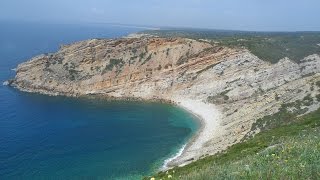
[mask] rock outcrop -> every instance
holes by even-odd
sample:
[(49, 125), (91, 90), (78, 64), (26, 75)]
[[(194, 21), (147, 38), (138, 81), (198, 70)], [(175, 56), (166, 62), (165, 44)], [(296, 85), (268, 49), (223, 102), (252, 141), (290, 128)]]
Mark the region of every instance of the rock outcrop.
[(171, 165), (185, 164), (191, 159), (196, 159), (203, 155), (216, 153), (225, 149), (229, 146), (240, 141), (249, 133), (253, 134), (259, 131), (259, 128), (252, 133), (252, 124), (261, 118), (278, 112), (283, 104), (303, 100), (307, 95), (312, 103), (304, 104), (305, 112), (314, 110), (319, 107), (320, 75), (320, 54), (311, 55), (296, 63), (287, 58), (282, 59), (276, 65), (261, 60), (247, 50), (212, 45), (207, 42), (181, 38), (172, 38), (168, 39), (151, 37), (142, 37), (140, 38), (127, 38), (112, 40), (93, 39), (64, 46), (56, 53), (38, 56), (18, 66), (16, 72), (16, 77), (10, 84), (24, 91), (54, 95), (80, 96), (85, 95), (99, 95), (118, 98), (159, 99), (176, 102), (180, 99), (194, 100), (213, 105), (220, 111), (218, 132), (213, 132), (211, 137), (197, 147), (186, 149), (184, 155)]

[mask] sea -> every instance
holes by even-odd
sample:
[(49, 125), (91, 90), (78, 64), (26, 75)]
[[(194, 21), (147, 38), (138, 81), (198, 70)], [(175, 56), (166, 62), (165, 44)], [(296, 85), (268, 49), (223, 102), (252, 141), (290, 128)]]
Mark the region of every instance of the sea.
[(36, 55), (58, 51), (60, 45), (93, 38), (118, 38), (144, 29), (137, 27), (124, 27), (105, 24), (65, 24), (26, 22), (0, 22), (0, 136), (0, 179), (8, 180), (13, 179), (111, 179), (140, 179), (155, 173), (162, 168), (166, 160), (175, 156), (198, 129), (199, 125), (196, 117), (181, 108), (167, 104), (146, 102), (107, 101), (96, 98), (81, 98), (55, 97), (31, 93), (21, 92), (11, 87), (2, 85), (4, 81), (14, 78), (15, 74), (14, 69), (18, 64), (27, 60)]

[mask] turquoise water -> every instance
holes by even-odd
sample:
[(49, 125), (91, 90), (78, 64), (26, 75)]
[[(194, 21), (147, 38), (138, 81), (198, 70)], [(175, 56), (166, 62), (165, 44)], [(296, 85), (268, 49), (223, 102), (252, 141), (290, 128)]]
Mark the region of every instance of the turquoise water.
[[(6, 86), (0, 86), (0, 179), (46, 179), (50, 178), (75, 179), (83, 178), (98, 179), (137, 179), (149, 174), (161, 167), (164, 160), (175, 154), (197, 129), (199, 125), (192, 115), (177, 107), (165, 104), (156, 103), (104, 101), (105, 100), (83, 98), (79, 99), (63, 97), (52, 97), (21, 92)], [(37, 54), (56, 51), (59, 45), (89, 38), (103, 38), (118, 37), (141, 29), (88, 25), (59, 25), (16, 23), (6, 23), (2, 22), (0, 32), (0, 82), (14, 77), (14, 72), (10, 70), (19, 63)]]

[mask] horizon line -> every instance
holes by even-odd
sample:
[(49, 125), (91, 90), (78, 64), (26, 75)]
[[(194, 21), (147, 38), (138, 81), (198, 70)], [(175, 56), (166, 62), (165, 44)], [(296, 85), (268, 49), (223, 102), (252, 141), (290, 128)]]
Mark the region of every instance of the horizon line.
[(163, 25), (159, 26), (155, 25), (133, 24), (122, 23), (112, 22), (61, 22), (53, 21), (49, 22), (45, 21), (37, 21), (27, 20), (29, 21), (21, 20), (10, 20), (0, 19), (0, 22), (19, 23), (33, 23), (48, 24), (75, 25), (108, 25), (117, 27), (121, 27), (134, 28), (148, 30), (154, 31), (169, 30), (196, 30), (217, 31), (225, 32), (229, 31), (232, 32), (232, 31), (236, 32), (261, 33), (320, 33), (320, 30), (284, 30), (286, 31), (278, 30), (252, 30), (230, 29), (223, 29), (207, 27), (202, 27), (180, 26), (173, 26), (169, 25), (167, 26)]

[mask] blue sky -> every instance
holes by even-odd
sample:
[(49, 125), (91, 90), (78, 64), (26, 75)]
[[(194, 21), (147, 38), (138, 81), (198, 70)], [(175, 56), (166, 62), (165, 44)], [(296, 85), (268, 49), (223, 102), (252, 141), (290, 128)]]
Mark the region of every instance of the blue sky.
[(41, 22), (66, 23), (113, 23), (132, 24), (162, 26), (170, 26), (204, 28), (243, 30), (274, 31), (297, 31), (301, 30), (320, 31), (320, 0), (0, 0), (0, 20), (36, 21)]

